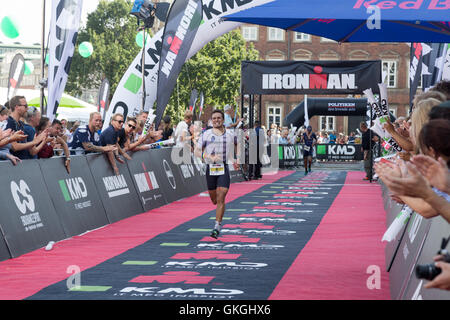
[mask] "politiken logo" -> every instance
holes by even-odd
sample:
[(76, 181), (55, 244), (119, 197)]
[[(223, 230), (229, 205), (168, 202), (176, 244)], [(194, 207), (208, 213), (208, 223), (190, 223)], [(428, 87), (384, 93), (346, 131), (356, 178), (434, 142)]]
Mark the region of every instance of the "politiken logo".
[(24, 214), (28, 211), (33, 212), (35, 211), (35, 203), (33, 198), (30, 193), (30, 189), (24, 180), (20, 180), (19, 185), (14, 181), (11, 181), (10, 187), (13, 198), (17, 207), (22, 214)]
[(174, 190), (176, 189), (176, 180), (172, 170), (168, 162), (164, 159), (163, 160), (163, 167), (169, 182), (169, 183)]

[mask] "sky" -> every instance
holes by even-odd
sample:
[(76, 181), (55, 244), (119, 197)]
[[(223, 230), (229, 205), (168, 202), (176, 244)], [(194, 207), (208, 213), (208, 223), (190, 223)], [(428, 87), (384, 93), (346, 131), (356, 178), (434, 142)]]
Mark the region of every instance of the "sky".
[[(17, 23), (19, 30), (19, 36), (14, 39), (8, 39), (0, 30), (0, 41), (6, 44), (11, 44), (15, 42), (19, 42), (23, 44), (28, 45), (41, 42), (42, 34), (42, 10), (43, 0), (0, 0), (0, 21), (6, 16), (13, 18)], [(82, 25), (85, 25), (88, 13), (89, 13), (95, 10), (98, 4), (99, 0), (83, 0), (82, 17)], [(46, 0), (46, 34), (45, 41), (47, 41), (48, 32), (50, 23), (52, 0)]]

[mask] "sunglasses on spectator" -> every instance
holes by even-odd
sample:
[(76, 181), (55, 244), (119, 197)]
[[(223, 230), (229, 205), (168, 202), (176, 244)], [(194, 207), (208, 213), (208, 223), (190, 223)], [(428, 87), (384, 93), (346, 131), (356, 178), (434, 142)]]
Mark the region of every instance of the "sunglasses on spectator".
[(131, 124), (128, 124), (128, 128), (129, 127), (133, 129), (137, 129), (135, 128), (137, 127)]
[(119, 124), (123, 124), (124, 122), (124, 120), (118, 120), (114, 119), (115, 122), (116, 120)]

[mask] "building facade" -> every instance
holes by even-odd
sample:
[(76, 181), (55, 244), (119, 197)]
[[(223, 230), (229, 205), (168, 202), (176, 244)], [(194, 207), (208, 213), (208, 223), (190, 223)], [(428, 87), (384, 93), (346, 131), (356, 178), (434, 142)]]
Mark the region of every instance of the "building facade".
[[(251, 42), (259, 53), (259, 60), (381, 60), (383, 82), (387, 84), (388, 90), (388, 99), (390, 111), (396, 116), (406, 116), (409, 112), (409, 65), (410, 47), (403, 43), (344, 43), (340, 44), (332, 40), (306, 34), (269, 27), (245, 24), (240, 27), (243, 37), (249, 43)], [(268, 129), (273, 122), (282, 127), (284, 117), (303, 101), (304, 95), (262, 95), (261, 114), (262, 124)], [(326, 117), (316, 116), (309, 119), (314, 131), (334, 131), (338, 133), (348, 134), (357, 128), (349, 125), (348, 117)], [(333, 97), (352, 97), (359, 98), (363, 96), (338, 96)], [(259, 110), (259, 105), (254, 107)], [(327, 97), (322, 95), (316, 97)], [(314, 97), (312, 94), (307, 97)], [(260, 101), (256, 97), (256, 102)]]

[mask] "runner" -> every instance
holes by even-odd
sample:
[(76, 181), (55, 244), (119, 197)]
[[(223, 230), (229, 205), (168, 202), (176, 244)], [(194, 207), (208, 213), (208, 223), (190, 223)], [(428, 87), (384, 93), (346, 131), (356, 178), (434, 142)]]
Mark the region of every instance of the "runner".
[(312, 132), (312, 127), (308, 125), (307, 130), (307, 131), (303, 133), (302, 139), (302, 143), (304, 143), (304, 148), (303, 157), (304, 161), (305, 175), (307, 175), (308, 171), (308, 166), (309, 168), (309, 172), (311, 172), (312, 159), (313, 153), (313, 148), (314, 146), (317, 142), (317, 138), (314, 132)]
[(204, 131), (198, 141), (195, 152), (197, 157), (202, 157), (207, 165), (207, 172), (206, 177), (209, 194), (212, 202), (216, 205), (216, 219), (214, 228), (211, 234), (212, 237), (217, 239), (221, 230), (221, 224), (225, 211), (225, 198), (228, 192), (230, 185), (230, 176), (228, 164), (232, 163), (236, 171), (239, 167), (234, 157), (237, 149), (237, 138), (232, 130), (227, 130), (224, 126), (224, 113), (220, 110), (214, 110), (212, 114), (212, 122), (213, 128)]

